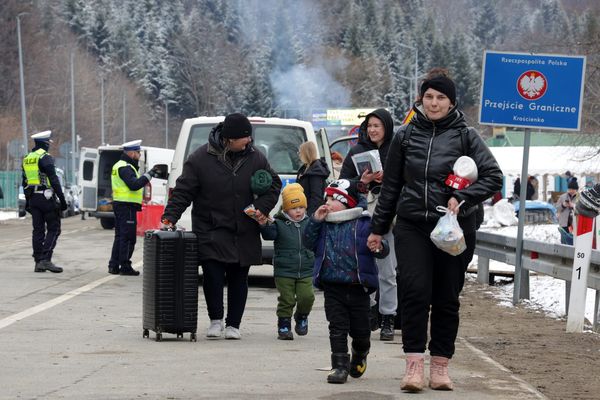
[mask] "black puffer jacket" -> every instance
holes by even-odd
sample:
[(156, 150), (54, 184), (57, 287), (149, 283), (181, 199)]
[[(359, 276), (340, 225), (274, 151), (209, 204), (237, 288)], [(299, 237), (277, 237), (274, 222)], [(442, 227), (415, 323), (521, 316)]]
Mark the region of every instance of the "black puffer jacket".
[[(393, 128), (393, 120), (390, 113), (384, 109), (377, 109), (366, 116), (359, 130), (359, 134), (358, 143), (350, 149), (344, 160), (339, 177), (342, 179), (360, 179), (360, 178), (352, 160), (353, 155), (376, 149), (378, 149), (381, 162), (385, 168), (388, 152), (394, 135)], [(379, 149), (370, 139), (367, 132), (368, 118), (373, 115), (383, 122), (385, 129), (384, 141)], [(370, 189), (381, 184), (373, 181), (370, 185)]]
[(307, 212), (309, 216), (313, 214), (316, 209), (324, 203), (324, 191), (327, 185), (327, 179), (330, 174), (329, 168), (323, 159), (317, 159), (307, 167), (304, 165), (299, 169), (296, 181), (303, 187), (308, 203)]
[[(390, 146), (386, 163), (382, 188), (372, 220), (372, 232), (379, 234), (386, 234), (395, 215), (401, 218), (414, 221), (436, 222), (442, 214), (435, 210), (438, 205), (446, 207), (449, 199), (453, 196), (460, 202), (464, 200), (458, 219), (465, 233), (475, 231), (475, 206), (502, 189), (503, 175), (493, 155), (475, 130), (469, 128), (466, 143), (467, 148), (464, 155), (461, 131), (467, 126), (463, 113), (454, 108), (442, 119), (433, 123), (424, 114), (422, 109), (420, 105), (414, 109), (416, 113), (410, 123), (414, 125), (406, 151), (404, 165), (402, 161), (402, 142), (407, 126), (403, 126), (395, 136)], [(466, 154), (474, 160), (478, 168), (478, 180), (466, 189), (454, 190), (444, 183), (456, 160)]]
[[(181, 176), (176, 180), (176, 185), (165, 209), (163, 217), (173, 223), (177, 222), (188, 206), (193, 202), (192, 215), (192, 230), (197, 234), (199, 241), (199, 260), (213, 260), (225, 263), (238, 263), (242, 266), (262, 264), (260, 231), (258, 223), (246, 215), (242, 210), (251, 203), (264, 214), (268, 214), (276, 204), (281, 186), (281, 179), (271, 168), (265, 156), (250, 144), (241, 152), (224, 154), (220, 136), (222, 123), (211, 131), (208, 143), (200, 147), (190, 155), (184, 164)], [(259, 168), (270, 172), (273, 183), (267, 192), (255, 199), (250, 186), (251, 177)]]

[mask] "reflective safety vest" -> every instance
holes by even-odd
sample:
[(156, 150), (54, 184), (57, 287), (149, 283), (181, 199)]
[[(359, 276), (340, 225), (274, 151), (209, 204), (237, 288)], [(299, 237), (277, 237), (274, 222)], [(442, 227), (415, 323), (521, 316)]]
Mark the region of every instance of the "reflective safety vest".
[(143, 199), (143, 188), (135, 191), (130, 190), (129, 188), (119, 175), (119, 169), (123, 167), (131, 167), (134, 171), (138, 179), (139, 177), (139, 171), (132, 165), (123, 160), (121, 160), (114, 164), (112, 169), (111, 180), (113, 195), (113, 201), (117, 201), (134, 203), (141, 204)]
[(47, 176), (39, 170), (39, 161), (47, 154), (46, 150), (40, 148), (36, 150), (29, 153), (23, 160), (22, 164), (28, 186), (39, 185), (44, 185), (48, 188), (50, 188), (50, 182)]

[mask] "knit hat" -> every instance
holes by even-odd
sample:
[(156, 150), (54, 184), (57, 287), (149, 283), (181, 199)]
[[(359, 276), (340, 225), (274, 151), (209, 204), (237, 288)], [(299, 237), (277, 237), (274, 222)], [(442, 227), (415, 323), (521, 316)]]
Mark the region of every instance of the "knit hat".
[(424, 80), (421, 86), (420, 91), (420, 95), (422, 99), (427, 89), (431, 88), (440, 92), (446, 95), (450, 100), (453, 105), (456, 105), (456, 88), (454, 82), (449, 78), (443, 75), (439, 75), (429, 79)]
[(272, 178), (271, 174), (267, 171), (263, 169), (259, 169), (252, 175), (251, 180), (251, 189), (252, 193), (259, 196), (267, 192), (271, 188), (272, 184)]
[(252, 135), (252, 126), (247, 117), (242, 114), (238, 113), (234, 113), (226, 116), (222, 126), (221, 135), (223, 138), (234, 139), (247, 137)]
[(282, 192), (282, 209), (285, 211), (298, 207), (307, 207), (307, 200), (303, 188), (300, 184), (296, 183), (290, 183), (285, 186)]
[(342, 179), (338, 179), (327, 186), (325, 190), (325, 197), (331, 196), (334, 199), (339, 201), (344, 204), (348, 208), (353, 208), (357, 206), (359, 198), (359, 193), (357, 183), (357, 181), (353, 180)]
[(579, 188), (578, 182), (576, 177), (573, 177), (569, 179), (568, 184), (568, 189), (573, 189), (578, 190)]

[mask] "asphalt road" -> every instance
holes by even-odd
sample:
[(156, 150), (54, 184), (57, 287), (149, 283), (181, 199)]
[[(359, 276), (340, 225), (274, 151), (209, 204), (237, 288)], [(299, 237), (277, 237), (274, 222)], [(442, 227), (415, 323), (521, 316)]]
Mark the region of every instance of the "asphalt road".
[[(65, 219), (53, 262), (65, 268), (62, 274), (34, 273), (30, 243), (31, 227), (29, 219), (0, 221), (0, 357), (2, 368), (0, 374), (0, 399), (358, 399), (362, 400), (405, 398), (412, 395), (400, 391), (399, 386), (404, 370), (404, 361), (399, 333), (394, 342), (381, 342), (374, 332), (367, 371), (361, 379), (350, 379), (345, 385), (326, 384), (330, 353), (322, 294), (318, 292), (308, 335), (291, 341), (276, 340), (276, 289), (251, 286), (241, 330), (242, 341), (208, 340), (204, 337), (208, 319), (201, 290), (199, 301), (198, 342), (191, 342), (187, 333), (182, 340), (165, 333), (162, 342), (142, 338), (142, 277), (123, 277), (106, 274), (113, 232), (103, 230), (97, 220)], [(495, 362), (463, 338), (458, 339), (456, 355), (451, 362), (451, 372), (456, 388), (453, 392), (438, 392), (427, 389), (417, 396), (421, 399), (485, 400), (490, 399), (545, 399), (538, 391)], [(270, 274), (269, 265), (252, 268), (253, 282)], [(133, 260), (137, 267), (142, 268), (141, 238)]]

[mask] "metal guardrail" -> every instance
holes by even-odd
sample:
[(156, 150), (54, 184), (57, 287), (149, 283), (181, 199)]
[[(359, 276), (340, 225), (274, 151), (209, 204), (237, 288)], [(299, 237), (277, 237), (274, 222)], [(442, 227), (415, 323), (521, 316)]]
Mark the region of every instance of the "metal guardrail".
[[(573, 271), (574, 253), (574, 246), (547, 243), (529, 239), (523, 239), (523, 248), (522, 265), (525, 270), (533, 271), (566, 281), (566, 311), (569, 307), (570, 283)], [(475, 252), (478, 258), (477, 280), (481, 283), (488, 283), (490, 274), (495, 274), (489, 270), (489, 260), (494, 260), (514, 266), (516, 262), (516, 238), (488, 232), (478, 231)], [(589, 288), (596, 290), (593, 327), (593, 331), (600, 332), (600, 250), (592, 250), (590, 267), (587, 282)], [(529, 298), (529, 283), (528, 274), (523, 275), (525, 291), (521, 298)]]

